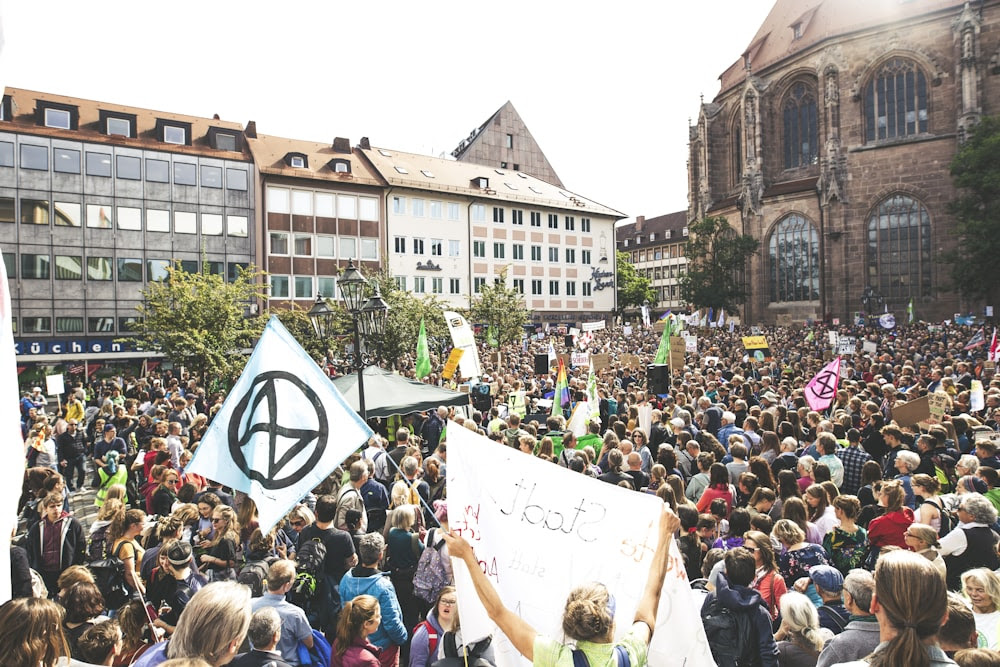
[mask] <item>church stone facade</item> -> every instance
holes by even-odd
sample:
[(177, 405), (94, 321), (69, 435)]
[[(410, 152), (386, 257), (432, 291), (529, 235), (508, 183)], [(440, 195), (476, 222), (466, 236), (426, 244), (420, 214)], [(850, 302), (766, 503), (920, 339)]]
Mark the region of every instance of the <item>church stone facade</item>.
[(983, 116), (1000, 113), (1000, 0), (969, 2), (949, 0), (778, 0), (745, 53), (720, 76), (721, 90), (711, 102), (702, 102), (697, 123), (690, 128), (688, 219), (723, 215), (737, 232), (753, 235), (761, 244), (746, 273), (751, 295), (743, 308), (743, 321), (768, 323), (851, 317), (863, 309), (862, 295), (869, 293), (868, 310), (887, 308), (902, 320), (911, 298), (917, 319), (938, 320), (986, 305), (966, 303), (949, 288), (949, 267), (937, 258), (954, 245), (954, 223), (947, 206), (956, 196), (948, 165), (969, 129)]

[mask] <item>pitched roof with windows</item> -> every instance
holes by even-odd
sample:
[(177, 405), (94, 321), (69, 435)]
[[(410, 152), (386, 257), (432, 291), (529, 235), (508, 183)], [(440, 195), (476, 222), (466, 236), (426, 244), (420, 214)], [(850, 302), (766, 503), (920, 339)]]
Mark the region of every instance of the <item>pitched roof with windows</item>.
[[(665, 243), (685, 242), (687, 238), (685, 233), (688, 225), (687, 211), (685, 210), (620, 225), (615, 229), (616, 245), (618, 249), (626, 249), (640, 248), (661, 245)], [(624, 245), (627, 238), (628, 244)]]
[[(115, 144), (131, 147), (202, 155), (239, 160), (250, 159), (242, 140), (244, 127), (237, 122), (172, 113), (22, 89), (7, 87), (4, 91), (4, 104), (11, 112), (9, 122), (0, 121), (0, 129), (51, 137)], [(70, 129), (46, 126), (40, 119), (39, 111), (47, 108), (70, 110), (74, 122)], [(129, 136), (108, 133), (107, 118), (123, 119), (134, 123)], [(162, 129), (165, 125), (185, 129), (185, 143), (172, 143), (163, 141)], [(213, 147), (221, 135), (235, 137), (235, 150), (226, 150)]]
[[(262, 174), (316, 179), (337, 182), (344, 182), (383, 187), (387, 184), (382, 178), (361, 155), (360, 149), (342, 145), (338, 141), (338, 149), (334, 149), (334, 144), (256, 134), (255, 129), (251, 137), (249, 132), (246, 140), (259, 169)], [(304, 167), (295, 167), (288, 156), (302, 156), (304, 160)], [(348, 161), (349, 171), (336, 171), (336, 161)]]
[[(391, 186), (408, 187), (425, 190), (445, 192), (482, 199), (561, 209), (579, 214), (603, 215), (619, 219), (626, 217), (623, 213), (567, 190), (520, 172), (493, 168), (475, 164), (397, 151), (390, 149), (372, 147), (360, 151)], [(487, 179), (486, 187), (478, 187), (479, 179)]]
[(832, 38), (871, 28), (889, 26), (898, 19), (912, 21), (914, 17), (961, 7), (967, 0), (778, 0), (738, 61), (722, 73), (720, 94), (742, 84), (747, 79), (746, 64), (748, 58), (752, 74), (758, 72), (804, 50)]

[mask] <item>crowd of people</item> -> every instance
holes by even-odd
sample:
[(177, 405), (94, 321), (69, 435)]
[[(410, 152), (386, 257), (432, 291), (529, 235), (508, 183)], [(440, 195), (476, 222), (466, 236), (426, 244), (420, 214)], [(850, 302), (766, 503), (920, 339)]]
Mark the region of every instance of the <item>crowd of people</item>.
[[(10, 551), (14, 599), (0, 607), (0, 641), (22, 665), (365, 665), (369, 667), (496, 664), (490, 637), (463, 637), (450, 557), (472, 562), (473, 584), (487, 612), (521, 655), (541, 665), (645, 665), (670, 542), (681, 552), (714, 659), (720, 665), (1000, 665), (1000, 582), (998, 552), (1000, 382), (983, 346), (966, 349), (969, 327), (913, 325), (890, 331), (843, 327), (833, 331), (858, 338), (858, 354), (842, 358), (841, 378), (829, 409), (810, 410), (803, 388), (832, 356), (826, 329), (766, 328), (753, 332), (767, 337), (771, 358), (758, 362), (739, 342), (749, 330), (699, 329), (696, 352), (663, 383), (648, 369), (661, 338), (653, 329), (610, 327), (567, 342), (562, 331), (542, 332), (496, 350), (483, 347), (483, 377), (471, 392), (469, 409), (445, 408), (369, 421), (376, 434), (272, 528), (259, 526), (254, 500), (184, 469), (224, 399), (185, 376), (118, 377), (77, 384), (62, 405), (52, 406), (36, 387), (21, 402), (26, 472), (19, 510), (22, 530)], [(659, 544), (632, 627), (615, 641), (614, 594), (598, 582), (581, 582), (566, 601), (562, 637), (543, 637), (507, 608), (479, 569), (466, 542), (447, 530), (447, 428), (465, 428), (576, 473), (663, 499)], [(535, 356), (568, 346), (610, 359), (606, 367), (570, 367), (568, 406), (555, 393), (556, 373), (535, 374)], [(931, 393), (947, 397), (945, 414), (910, 424), (902, 407)], [(92, 490), (98, 516), (85, 525), (69, 511), (72, 495)], [(569, 420), (574, 409), (588, 409), (584, 420)], [(433, 374), (427, 382), (449, 385)]]

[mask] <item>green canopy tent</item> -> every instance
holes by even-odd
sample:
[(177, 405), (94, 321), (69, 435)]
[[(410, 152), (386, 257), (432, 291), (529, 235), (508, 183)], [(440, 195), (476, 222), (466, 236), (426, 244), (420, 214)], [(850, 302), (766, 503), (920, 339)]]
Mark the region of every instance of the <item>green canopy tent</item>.
[[(469, 394), (458, 392), (408, 379), (376, 366), (370, 366), (364, 369), (364, 388), (367, 418), (383, 417), (435, 409), (440, 406), (469, 406)], [(359, 408), (357, 383), (358, 379), (357, 372), (334, 379), (333, 383), (344, 397), (350, 407), (357, 412)]]

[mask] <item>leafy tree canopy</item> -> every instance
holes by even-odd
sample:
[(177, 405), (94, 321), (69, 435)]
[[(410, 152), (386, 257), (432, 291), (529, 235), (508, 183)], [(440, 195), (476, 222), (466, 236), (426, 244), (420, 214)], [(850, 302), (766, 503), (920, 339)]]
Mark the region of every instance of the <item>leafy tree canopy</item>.
[(522, 294), (506, 284), (506, 269), (493, 284), (485, 284), (471, 304), (470, 319), (473, 323), (485, 324), (493, 332), (499, 345), (520, 341), (524, 332), (524, 326), (528, 323), (530, 314), (527, 308)]
[(972, 131), (953, 159), (951, 169), (954, 183), (960, 190), (959, 196), (949, 207), (956, 220), (957, 246), (942, 255), (941, 259), (950, 265), (952, 279), (955, 289), (966, 298), (986, 300), (993, 303), (998, 295), (998, 282), (1000, 278), (1000, 263), (996, 262), (1000, 254), (1000, 158), (1000, 116), (991, 116), (983, 119)]
[(195, 273), (184, 271), (178, 261), (167, 269), (167, 278), (148, 283), (143, 291), (143, 302), (137, 309), (139, 318), (133, 329), (136, 338), (145, 348), (163, 353), (173, 363), (184, 366), (207, 382), (216, 381), (228, 386), (242, 370), (248, 358), (241, 352), (252, 346), (263, 330), (265, 317), (246, 314), (250, 304), (265, 298), (265, 290), (261, 273), (252, 267), (241, 271), (234, 282), (227, 282), (223, 276), (210, 273), (205, 269)]
[(686, 270), (680, 281), (682, 298), (694, 308), (721, 308), (731, 312), (746, 300), (748, 294), (745, 273), (748, 261), (758, 251), (759, 241), (751, 236), (737, 234), (725, 217), (708, 217), (689, 225), (689, 236), (685, 246)]
[(650, 279), (640, 274), (632, 263), (629, 254), (621, 251), (617, 251), (617, 274), (618, 306), (619, 312), (632, 308), (639, 308), (646, 300), (653, 306), (656, 302), (656, 291), (652, 288)]

